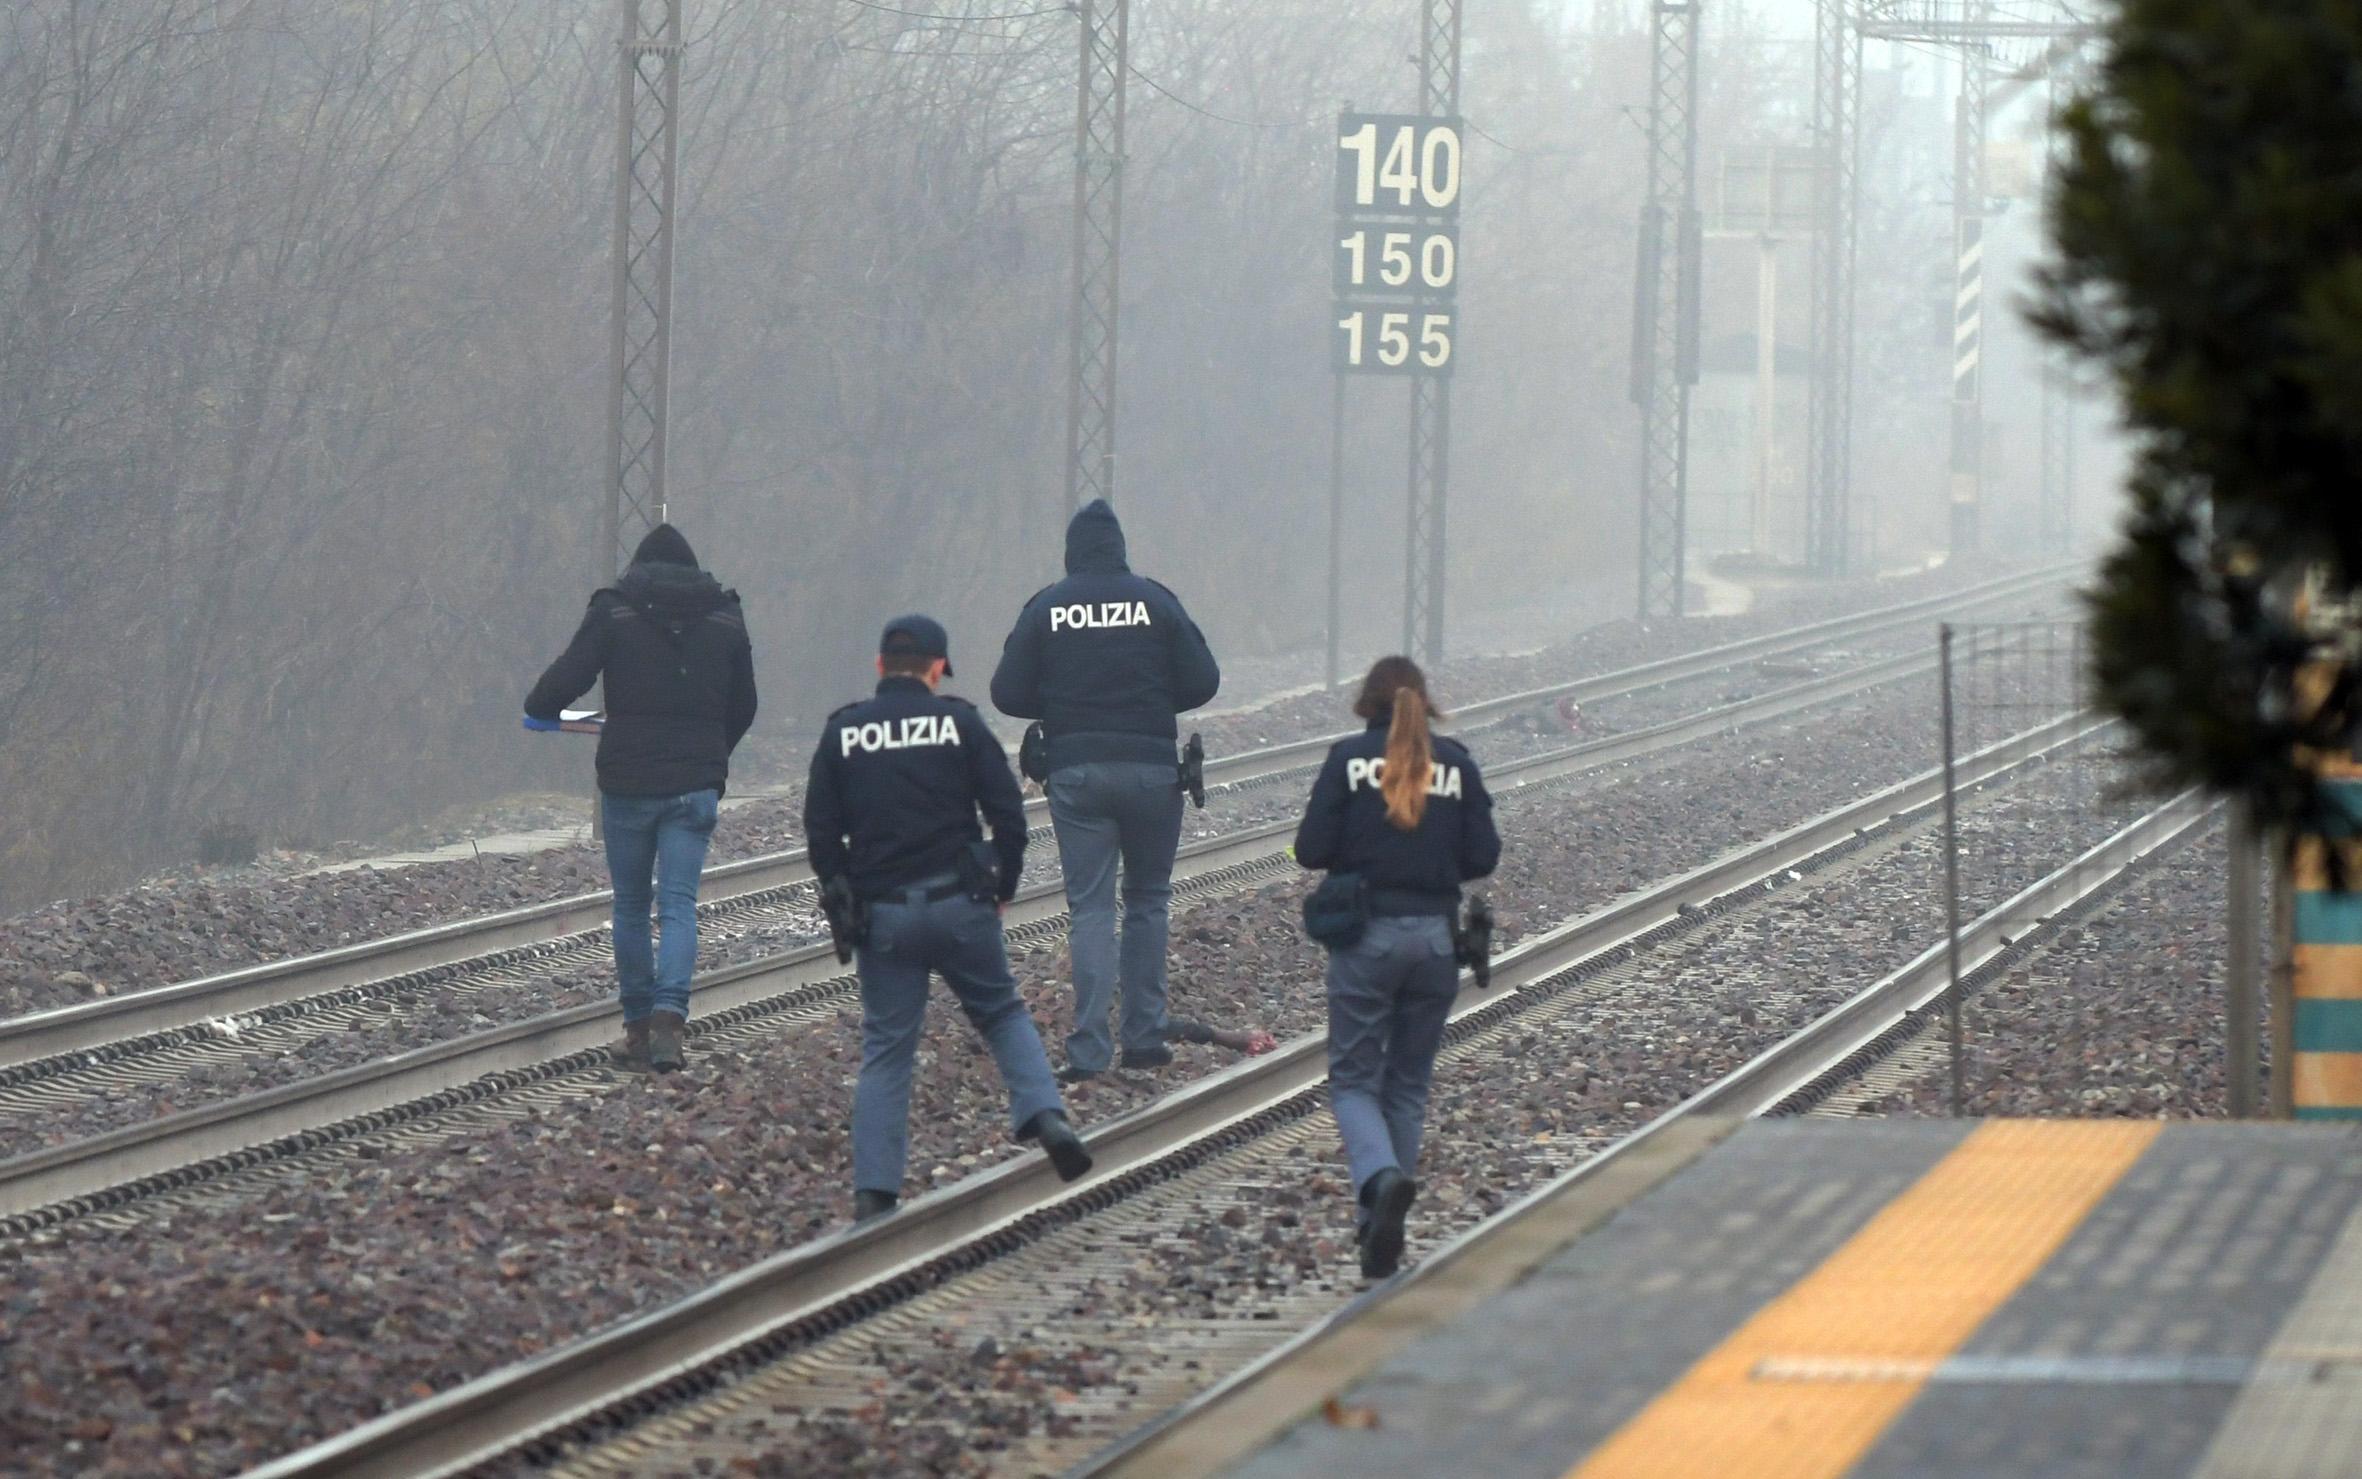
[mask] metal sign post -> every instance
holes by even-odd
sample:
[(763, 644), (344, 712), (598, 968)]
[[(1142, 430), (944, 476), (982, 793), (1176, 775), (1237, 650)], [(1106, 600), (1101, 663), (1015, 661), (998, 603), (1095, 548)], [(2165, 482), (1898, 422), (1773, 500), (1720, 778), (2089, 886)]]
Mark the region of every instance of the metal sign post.
[[(1409, 532), (1407, 544), (1404, 650), (1432, 663), (1443, 649), (1444, 511), (1449, 435), (1449, 378), (1456, 362), (1456, 295), (1460, 260), (1457, 222), (1463, 175), (1462, 133), (1457, 118), (1422, 115), (1345, 114), (1339, 117), (1333, 271), (1337, 294), (1332, 340), (1332, 368), (1339, 377), (1337, 460), (1342, 463), (1342, 377), (1358, 373), (1411, 377)], [(1340, 522), (1332, 489), (1332, 555)], [(1332, 633), (1337, 603), (1332, 591)]]
[(1069, 512), (1094, 498), (1114, 499), (1116, 484), (1117, 366), (1126, 82), (1128, 71), (1128, 0), (1077, 0), (1080, 40), (1075, 167), (1073, 291), (1071, 317), (1067, 499)]
[(1341, 601), (1342, 562), (1341, 547), (1344, 527), (1345, 383), (1344, 373), (1333, 374), (1331, 433), (1331, 476), (1329, 496), (1325, 687), (1335, 691), (1340, 681)]

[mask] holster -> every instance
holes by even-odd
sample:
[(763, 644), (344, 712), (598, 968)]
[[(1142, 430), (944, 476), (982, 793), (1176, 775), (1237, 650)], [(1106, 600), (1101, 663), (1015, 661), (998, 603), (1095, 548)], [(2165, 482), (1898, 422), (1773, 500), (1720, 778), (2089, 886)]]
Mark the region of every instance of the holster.
[(1022, 737), (1018, 753), (1018, 767), (1021, 775), (1037, 784), (1046, 784), (1049, 775), (1046, 732), (1043, 724), (1037, 721), (1030, 724)]
[(828, 925), (833, 948), (840, 963), (852, 963), (858, 946), (864, 942), (868, 925), (867, 904), (854, 895), (848, 878), (840, 874), (824, 883), (820, 895), (821, 906)]
[(1332, 872), (1305, 899), (1302, 907), (1305, 932), (1313, 941), (1331, 950), (1350, 948), (1365, 934), (1371, 917), (1369, 891), (1361, 874)]
[(1471, 896), (1467, 901), (1464, 914), (1452, 929), (1456, 962), (1472, 971), (1479, 989), (1488, 989), (1490, 984), (1492, 947), (1495, 923), (1489, 904), (1482, 896)]
[(997, 902), (999, 895), (999, 869), (997, 853), (990, 841), (980, 838), (966, 846), (960, 854), (957, 867), (958, 878), (970, 899), (986, 903)]
[(1201, 812), (1205, 806), (1204, 762), (1205, 754), (1201, 737), (1193, 732), (1184, 747), (1177, 763), (1177, 774), (1180, 789)]

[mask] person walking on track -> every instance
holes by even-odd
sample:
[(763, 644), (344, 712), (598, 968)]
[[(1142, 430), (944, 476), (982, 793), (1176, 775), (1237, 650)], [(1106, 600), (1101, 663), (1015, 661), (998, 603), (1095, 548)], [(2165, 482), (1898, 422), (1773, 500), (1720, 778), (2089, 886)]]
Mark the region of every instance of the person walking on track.
[[(951, 670), (945, 629), (928, 617), (913, 615), (890, 622), (881, 637), (876, 695), (830, 714), (811, 765), (803, 812), (809, 856), (842, 942), (855, 947), (863, 1007), (863, 1051), (852, 1120), (856, 1221), (886, 1215), (897, 1207), (907, 1158), (907, 1120), (913, 1062), (923, 1026), (930, 971), (942, 974), (996, 1061), (1010, 1100), (1015, 1138), (1040, 1142), (1061, 1177), (1071, 1182), (1089, 1171), (1092, 1159), (1068, 1122), (1045, 1050), (1008, 966), (999, 914), (1017, 890), (1028, 835), (1023, 802), (1005, 752), (971, 704), (935, 691)], [(979, 810), (992, 830), (989, 845), (978, 822)]]
[[(614, 585), (597, 590), (568, 648), (537, 681), (523, 704), (528, 721), (545, 726), (603, 678), (605, 711), (596, 757), (600, 812), (613, 894), (613, 950), (626, 1033), (615, 1057), (622, 1067), (670, 1072), (683, 1064), (682, 1038), (697, 955), (696, 907), (701, 873), (728, 779), (729, 758), (756, 718), (757, 698), (750, 641), (738, 596), (701, 568), (687, 540), (667, 522), (646, 534)], [(651, 901), (658, 912), (660, 935), (651, 940)]]
[[(1061, 1078), (1082, 1082), (1112, 1067), (1111, 1004), (1120, 984), (1123, 1067), (1152, 1069), (1171, 1063), (1170, 1035), (1212, 1040), (1203, 1025), (1167, 1019), (1167, 951), (1172, 871), (1181, 833), (1183, 799), (1176, 767), (1177, 715), (1210, 702), (1220, 687), (1220, 668), (1195, 622), (1171, 590), (1129, 570), (1124, 533), (1109, 503), (1097, 499), (1077, 512), (1066, 531), (1065, 578), (1035, 595), (1017, 618), (990, 686), (993, 704), (1012, 717), (1037, 720), (1044, 745), (1037, 779), (1044, 783), (1063, 869), (1075, 994), (1074, 1021)], [(1124, 921), (1119, 946), (1115, 912), (1120, 860)]]
[(1384, 657), (1369, 670), (1354, 708), (1368, 729), (1332, 745), (1315, 783), (1293, 845), (1298, 864), (1330, 875), (1306, 904), (1307, 929), (1327, 947), (1329, 1091), (1357, 1195), (1357, 1231), (1363, 1275), (1383, 1279), (1397, 1269), (1403, 1248), (1432, 1072), (1460, 976), (1454, 934), (1463, 883), (1491, 874), (1502, 847), (1478, 765), (1464, 746), (1430, 730), (1444, 716), (1433, 708), (1422, 671), (1406, 657)]

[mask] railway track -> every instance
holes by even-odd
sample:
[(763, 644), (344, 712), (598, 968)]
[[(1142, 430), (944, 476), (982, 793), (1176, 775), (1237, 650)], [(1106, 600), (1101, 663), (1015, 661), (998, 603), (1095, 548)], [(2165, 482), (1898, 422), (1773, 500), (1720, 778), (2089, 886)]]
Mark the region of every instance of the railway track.
[[(0, 1237), (20, 1236), (88, 1218), (116, 1224), (137, 1221), (158, 1205), (239, 1186), (325, 1157), (444, 1136), (461, 1127), (607, 1090), (616, 1082), (604, 1052), (618, 1030), (619, 1007), (601, 1000), (243, 1097), (228, 1099), (0, 1162)], [(1499, 764), (1488, 773), (1499, 796), (1635, 763), (1731, 730), (1771, 722), (1930, 670), (1932, 654), (1912, 653), (1879, 660), (1628, 733)], [(697, 982), (692, 1041), (712, 1046), (787, 1032), (831, 1019), (856, 992), (858, 984), (823, 942), (705, 973)], [(167, 1033), (152, 1040), (156, 1064), (142, 1064), (132, 1051), (55, 1057), (0, 1079), (0, 1101), (23, 1113), (28, 1100), (58, 1108), (111, 1089), (127, 1072), (168, 1071), (197, 1045)], [(1291, 870), (1292, 819), (1185, 847), (1175, 874), (1175, 894), (1187, 899), (1249, 886)], [(1057, 938), (1066, 925), (1060, 888), (1053, 882), (1022, 891), (1005, 918), (1012, 944)]]
[[(572, 965), (598, 965), (612, 897), (602, 891), (166, 986), (0, 1021), (0, 1111), (8, 1106), (7, 1090), (65, 1071), (77, 1061), (86, 1067), (168, 1047), (185, 1048), (184, 1064), (199, 1061), (228, 1034), (264, 1032), (309, 1019), (338, 1031), (393, 1003), (430, 991), (489, 991)], [(2038, 593), (2059, 585), (2080, 567), (2060, 566), (2015, 575), (1959, 591), (1838, 618), (1608, 673), (1459, 706), (1457, 732), (1469, 732), (1555, 702), (1591, 703), (1662, 689), (1737, 667), (1883, 634)], [(809, 926), (816, 917), (809, 858), (798, 849), (716, 866), (703, 876), (700, 928), (753, 933), (781, 924)], [(1230, 794), (1306, 773), (1340, 735), (1331, 734), (1209, 761), (1209, 791)], [(1037, 797), (1028, 813), (1045, 814)]]
[[(1068, 1468), (1069, 1479), (1215, 1471), (1244, 1457), (1329, 1396), (1374, 1371), (1415, 1336), (1506, 1287), (1571, 1237), (1637, 1197), (1740, 1120), (1758, 1115), (1851, 1115), (1857, 1096), (1881, 1083), (1897, 1060), (1940, 1061), (1943, 1001), (1950, 977), (1946, 946), (1940, 942), (1814, 1020), (1809, 1026), (1436, 1251), (1404, 1278), (1320, 1319), (1170, 1410)], [(2065, 927), (2100, 910), (2127, 881), (2210, 827), (2218, 810), (2186, 793), (2154, 809), (1963, 927), (1961, 944), (1962, 990), (1972, 996), (2045, 947)], [(1405, 1322), (1391, 1323), (1381, 1308), (1399, 1298), (1420, 1311)]]
[[(732, 1459), (760, 1460), (778, 1432), (812, 1414), (859, 1414), (902, 1378), (892, 1347), (903, 1337), (1005, 1310), (1056, 1324), (1061, 1348), (1147, 1350), (1122, 1383), (1104, 1383), (1062, 1404), (1063, 1424), (1043, 1432), (992, 1435), (1007, 1463), (1029, 1473), (1062, 1467), (1120, 1437), (1140, 1413), (1184, 1403), (1223, 1375), (1264, 1362), (1296, 1332), (1332, 1316), (1350, 1297), (1339, 1276), (1224, 1290), (1222, 1303), (1171, 1309), (1163, 1319), (1077, 1330), (1087, 1294), (1139, 1265), (1175, 1227), (1208, 1217), (1251, 1231), (1272, 1212), (1271, 1190), (1306, 1179), (1305, 1143), (1319, 1137), (1326, 1044), (1312, 1034), (1087, 1132), (1099, 1170), (1069, 1189), (1037, 1157), (1013, 1161), (908, 1204), (899, 1215), (787, 1252), (672, 1305), (427, 1400), (255, 1471), (262, 1476), (558, 1472), (580, 1475), (722, 1470)], [(1932, 772), (1850, 804), (1534, 939), (1498, 959), (1490, 992), (1464, 982), (1446, 1056), (1477, 1066), (1513, 1060), (1541, 1033), (1607, 993), (1645, 991), (1651, 953), (1729, 916), (1776, 901), (1798, 881), (1833, 868), (1867, 865), (1928, 829), (1942, 800), (1941, 776)], [(1565, 1163), (1605, 1163), (1684, 1118), (1752, 1113), (1783, 1100), (1916, 1003), (1884, 981), (1619, 1143), (1607, 1134), (1572, 1137), (1553, 1151)], [(2088, 716), (2074, 714), (1969, 758), (1963, 783), (1986, 788), (2034, 771), (2097, 732)], [(1124, 1463), (1155, 1445), (1152, 1432), (1118, 1450)], [(2102, 870), (2087, 858), (2077, 886), (2092, 890)], [(1980, 922), (1971, 949), (2004, 944)], [(1448, 1261), (1449, 1247), (1412, 1275)]]

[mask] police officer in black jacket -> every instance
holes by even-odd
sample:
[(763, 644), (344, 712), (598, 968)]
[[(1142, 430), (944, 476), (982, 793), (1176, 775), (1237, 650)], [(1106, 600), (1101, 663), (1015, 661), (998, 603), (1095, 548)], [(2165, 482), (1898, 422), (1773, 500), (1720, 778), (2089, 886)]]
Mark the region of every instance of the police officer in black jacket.
[[(627, 1036), (615, 1055), (625, 1067), (669, 1071), (682, 1066), (681, 1041), (697, 954), (696, 904), (701, 872), (727, 781), (729, 757), (756, 718), (757, 700), (750, 642), (738, 596), (701, 568), (687, 540), (667, 522), (648, 532), (615, 585), (596, 591), (569, 647), (536, 683), (523, 704), (527, 719), (547, 724), (604, 677), (605, 718), (595, 757), (604, 841), (613, 892), (613, 948)], [(651, 893), (661, 923), (661, 948), (651, 944)]]
[[(1046, 1054), (1007, 964), (998, 911), (1017, 892), (1027, 834), (1022, 800), (1004, 751), (970, 703), (934, 692), (940, 679), (951, 674), (946, 633), (935, 620), (914, 614), (889, 623), (881, 637), (877, 694), (830, 715), (812, 763), (804, 805), (809, 858), (824, 889), (847, 879), (867, 918), (857, 964), (864, 1008), (863, 1055), (853, 1114), (855, 1217), (864, 1221), (896, 1207), (908, 1157), (906, 1125), (913, 1058), (921, 1036), (930, 972), (940, 972), (992, 1052), (1010, 1094), (1012, 1128), (1018, 1140), (1039, 1140), (1063, 1179), (1072, 1181), (1091, 1168), (1088, 1152), (1067, 1122)], [(988, 847), (977, 819), (980, 809), (993, 834)]]
[[(1148, 1069), (1172, 1062), (1167, 1011), (1166, 957), (1172, 870), (1181, 832), (1182, 800), (1176, 769), (1177, 714), (1207, 704), (1220, 688), (1220, 670), (1201, 632), (1172, 591), (1129, 570), (1122, 528), (1106, 500), (1095, 500), (1076, 513), (1066, 534), (1066, 578), (1038, 593), (1025, 607), (1008, 638), (990, 689), (995, 706), (1008, 715), (1042, 721), (1047, 740), (1047, 793), (1064, 875), (1076, 996), (1074, 1029), (1067, 1042), (1067, 1080), (1087, 1079), (1111, 1067), (1110, 1004), (1121, 978), (1123, 1066)], [(1125, 907), (1119, 962), (1115, 905), (1119, 858)]]
[(1458, 968), (1452, 930), (1463, 882), (1489, 875), (1499, 862), (1500, 842), (1479, 768), (1462, 744), (1431, 733), (1435, 712), (1421, 671), (1406, 657), (1388, 657), (1373, 665), (1354, 708), (1368, 729), (1333, 746), (1317, 779), (1294, 843), (1298, 864), (1332, 874), (1358, 877), (1367, 918), (1354, 939), (1330, 942), (1328, 986), (1330, 1094), (1356, 1187), (1362, 1271), (1369, 1278), (1391, 1276), (1400, 1261), (1433, 1065), (1457, 990)]

